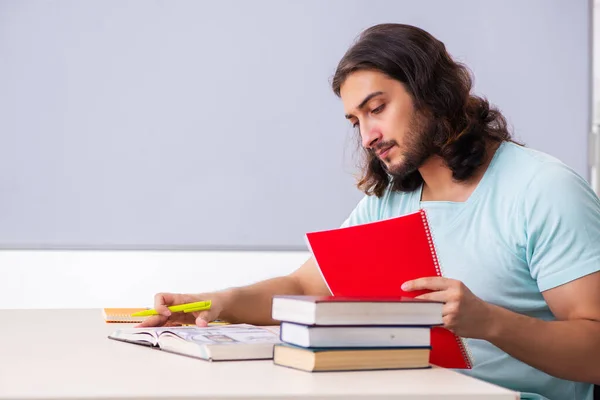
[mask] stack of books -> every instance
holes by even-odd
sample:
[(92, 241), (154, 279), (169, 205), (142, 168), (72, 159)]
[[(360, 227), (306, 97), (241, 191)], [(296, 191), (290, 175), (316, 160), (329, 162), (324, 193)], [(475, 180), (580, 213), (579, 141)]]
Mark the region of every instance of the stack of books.
[(273, 353), (273, 362), (278, 365), (306, 371), (335, 371), (430, 368), (431, 327), (442, 324), (442, 303), (406, 298), (368, 298), (346, 297), (276, 296), (273, 300), (272, 317), (276, 320), (281, 321), (280, 336), (281, 343), (274, 346)]
[(416, 297), (432, 290), (403, 291), (401, 285), (405, 282), (425, 277), (443, 277), (442, 264), (438, 258), (435, 243), (435, 235), (430, 226), (426, 211), (421, 210), (397, 217), (359, 225), (308, 233), (306, 237), (307, 245), (332, 296), (323, 298), (279, 296), (273, 299), (272, 318), (282, 321), (281, 334), (282, 344), (274, 348), (274, 363), (311, 371), (356, 369), (415, 368), (433, 365), (446, 368), (461, 369), (472, 369), (473, 361), (466, 342), (460, 337), (442, 326), (442, 303), (415, 300)]

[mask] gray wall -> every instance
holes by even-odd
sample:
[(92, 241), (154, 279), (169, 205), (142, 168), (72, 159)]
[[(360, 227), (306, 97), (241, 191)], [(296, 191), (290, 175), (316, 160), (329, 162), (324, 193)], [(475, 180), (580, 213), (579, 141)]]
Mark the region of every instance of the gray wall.
[(380, 21), (417, 24), (440, 38), (455, 57), (469, 65), (475, 74), (476, 90), (502, 109), (520, 139), (528, 145), (557, 156), (587, 178), (587, 136), (590, 117), (590, 8), (587, 1), (507, 0), (491, 2), (476, 0), (433, 1), (321, 0), (289, 1), (274, 0), (232, 1), (34, 1), (0, 0), (0, 246), (7, 248), (90, 248), (305, 249), (303, 234), (307, 231), (338, 227), (362, 196), (353, 185), (355, 143), (340, 102), (330, 91), (329, 80), (340, 57), (361, 30)]

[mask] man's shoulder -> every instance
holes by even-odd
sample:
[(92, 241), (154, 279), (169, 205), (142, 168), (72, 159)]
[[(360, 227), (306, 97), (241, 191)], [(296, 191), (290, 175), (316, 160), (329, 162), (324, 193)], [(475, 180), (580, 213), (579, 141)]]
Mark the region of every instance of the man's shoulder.
[(500, 190), (515, 194), (524, 207), (532, 212), (536, 209), (545, 208), (552, 209), (557, 212), (565, 212), (582, 204), (591, 205), (594, 210), (598, 208), (598, 199), (588, 182), (572, 168), (553, 156), (537, 150), (525, 147), (512, 143), (506, 143), (502, 152), (497, 181)]
[(534, 170), (548, 164), (554, 164), (565, 165), (561, 160), (549, 154), (539, 150), (512, 142), (506, 142), (502, 144), (500, 160), (504, 167), (511, 166), (519, 169)]
[(503, 181), (514, 188), (525, 188), (529, 191), (545, 188), (549, 181), (559, 185), (564, 181), (575, 180), (582, 181), (583, 179), (570, 167), (557, 158), (547, 153), (511, 142), (505, 142), (501, 149), (496, 167), (498, 172), (496, 176), (499, 181)]

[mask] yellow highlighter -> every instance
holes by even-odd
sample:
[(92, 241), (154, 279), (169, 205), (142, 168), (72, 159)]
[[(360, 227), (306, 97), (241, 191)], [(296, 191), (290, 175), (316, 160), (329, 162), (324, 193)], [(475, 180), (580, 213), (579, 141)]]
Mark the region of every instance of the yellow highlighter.
[[(167, 308), (172, 312), (182, 312), (186, 313), (202, 311), (210, 309), (211, 305), (211, 301), (210, 300), (204, 301), (170, 306)], [(131, 314), (131, 317), (142, 317), (149, 316), (158, 315), (158, 312), (154, 309), (150, 309)]]

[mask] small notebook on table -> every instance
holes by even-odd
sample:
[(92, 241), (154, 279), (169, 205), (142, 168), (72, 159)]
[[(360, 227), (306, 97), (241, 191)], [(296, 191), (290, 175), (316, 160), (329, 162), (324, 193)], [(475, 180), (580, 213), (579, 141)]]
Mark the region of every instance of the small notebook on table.
[[(335, 296), (364, 297), (380, 297), (385, 296), (414, 297), (427, 291), (404, 292), (400, 285), (406, 281), (423, 277), (442, 276), (433, 238), (425, 210), (420, 211), (398, 217), (360, 225), (310, 233), (306, 235), (308, 245), (331, 292)], [(432, 327), (430, 362), (440, 367), (464, 369), (472, 368), (471, 356), (463, 340), (444, 327)]]
[(131, 317), (131, 314), (142, 311), (147, 310), (147, 308), (102, 308), (102, 314), (105, 322), (110, 323), (137, 323), (142, 322), (149, 317)]
[[(131, 314), (142, 311), (148, 310), (148, 308), (102, 308), (102, 315), (106, 323), (139, 323), (150, 317), (145, 316), (139, 317), (141, 316), (132, 317)], [(229, 325), (230, 323), (226, 321), (220, 320), (210, 321), (209, 326), (224, 325)]]

